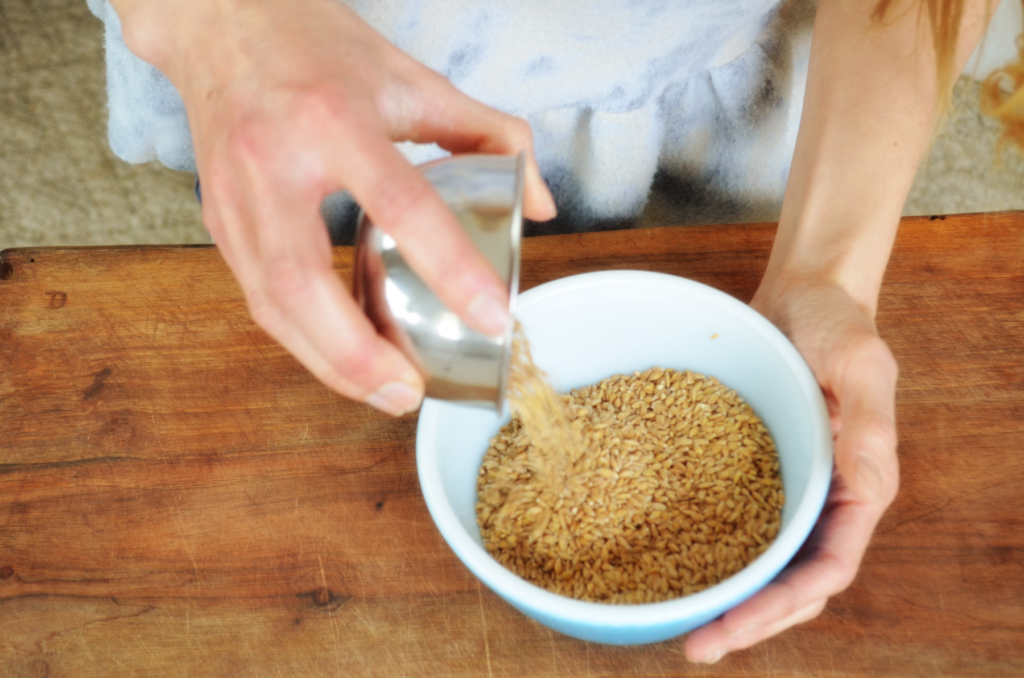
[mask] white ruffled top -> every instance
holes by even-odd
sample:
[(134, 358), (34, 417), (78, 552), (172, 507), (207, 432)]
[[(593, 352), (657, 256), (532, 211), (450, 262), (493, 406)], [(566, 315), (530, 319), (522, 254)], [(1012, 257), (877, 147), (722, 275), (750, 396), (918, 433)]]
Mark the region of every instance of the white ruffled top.
[[(343, 0), (397, 47), (444, 75), (463, 92), (491, 106), (528, 119), (534, 130), (537, 158), (561, 208), (583, 221), (631, 218), (641, 210), (658, 169), (690, 186), (743, 204), (778, 203), (782, 195), (799, 121), (809, 43), (807, 28), (813, 0), (715, 0), (487, 0)], [(134, 163), (158, 160), (171, 168), (189, 170), (195, 165), (184, 105), (172, 84), (156, 69), (131, 54), (122, 40), (119, 19), (107, 0), (88, 0), (91, 8), (106, 24), (110, 143), (117, 156)], [(435, 146), (398, 145), (414, 163), (443, 155)]]

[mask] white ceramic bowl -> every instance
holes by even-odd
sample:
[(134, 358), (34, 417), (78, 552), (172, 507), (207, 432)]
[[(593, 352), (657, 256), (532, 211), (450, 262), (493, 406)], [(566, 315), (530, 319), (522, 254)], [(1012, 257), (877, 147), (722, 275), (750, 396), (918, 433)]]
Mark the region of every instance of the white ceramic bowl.
[(707, 623), (754, 594), (774, 578), (803, 544), (821, 512), (832, 473), (832, 439), (826, 405), (811, 371), (787, 338), (762, 316), (733, 297), (702, 284), (670, 275), (633, 271), (614, 271), (577, 275), (545, 284), (520, 295), (517, 314), (530, 341), (536, 364), (547, 372), (558, 392), (595, 383), (614, 374), (645, 370), (654, 366), (688, 369), (715, 377), (745, 398), (765, 423), (777, 443), (786, 497), (779, 536), (769, 549), (746, 568), (707, 590), (673, 601), (640, 605), (614, 605), (573, 600), (541, 589), (505, 569), (484, 550), (475, 515), (477, 473), (490, 439), (509, 416), (428, 399), (421, 409), (417, 435), (417, 463), (422, 490), (431, 515), (448, 544), (471, 571), (514, 607), (550, 628), (584, 640), (617, 644), (640, 644), (668, 639)]

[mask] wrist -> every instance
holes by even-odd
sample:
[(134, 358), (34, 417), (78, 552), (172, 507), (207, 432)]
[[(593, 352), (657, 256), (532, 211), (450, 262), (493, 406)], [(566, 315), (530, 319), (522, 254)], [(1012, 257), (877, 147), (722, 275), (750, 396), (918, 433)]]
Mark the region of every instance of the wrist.
[(801, 232), (790, 238), (777, 237), (760, 289), (781, 289), (811, 285), (832, 286), (842, 289), (870, 318), (874, 318), (879, 294), (896, 228), (858, 229), (857, 234), (833, 233), (823, 238), (821, 232)]
[(243, 0), (177, 0), (173, 2), (163, 2), (159, 0), (110, 0), (121, 21), (122, 35), (126, 45), (133, 54), (157, 68), (182, 91), (182, 86), (187, 83), (195, 61), (203, 61), (207, 71), (226, 65), (225, 59), (213, 57), (210, 52), (213, 47), (230, 41), (229, 23), (223, 19), (241, 7)]
[(878, 297), (899, 221), (898, 213), (847, 217), (848, 212), (826, 213), (813, 220), (797, 220), (784, 208), (768, 265), (755, 298), (761, 303), (773, 298), (778, 302), (791, 297), (792, 292), (810, 287), (829, 287), (841, 289), (872, 322), (877, 308)]

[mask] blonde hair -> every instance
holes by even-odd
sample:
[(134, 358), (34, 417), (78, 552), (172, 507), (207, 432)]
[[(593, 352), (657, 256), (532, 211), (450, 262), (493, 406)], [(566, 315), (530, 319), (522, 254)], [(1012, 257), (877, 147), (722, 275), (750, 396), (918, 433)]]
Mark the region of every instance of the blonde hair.
[[(999, 142), (1000, 147), (1009, 141), (1024, 151), (1024, 34), (1017, 39), (1018, 54), (1017, 60), (990, 74), (982, 84), (980, 107), (983, 113), (999, 120), (1003, 127), (1003, 134)], [(936, 59), (940, 111), (947, 108), (957, 76), (956, 61), (957, 47), (966, 0), (920, 0), (922, 11), (926, 14), (931, 28), (933, 47)], [(872, 15), (875, 20), (881, 22), (900, 0), (879, 0)], [(998, 0), (989, 0), (988, 13), (989, 18)]]
[(1017, 38), (1018, 55), (1017, 60), (990, 74), (982, 84), (980, 106), (983, 113), (999, 120), (1003, 127), (1003, 134), (999, 141), (1000, 147), (1009, 141), (1024, 151), (1024, 35)]

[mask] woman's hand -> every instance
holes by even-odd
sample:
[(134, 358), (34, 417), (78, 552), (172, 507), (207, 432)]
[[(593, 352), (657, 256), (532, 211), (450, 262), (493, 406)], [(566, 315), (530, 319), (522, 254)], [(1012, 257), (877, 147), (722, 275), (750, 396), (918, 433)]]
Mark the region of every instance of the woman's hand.
[(691, 634), (686, 643), (686, 655), (693, 661), (714, 662), (730, 651), (747, 648), (792, 626), (813, 619), (822, 611), (829, 597), (846, 589), (852, 582), (877, 523), (896, 495), (898, 484), (898, 463), (896, 454), (895, 395), (897, 366), (890, 352), (875, 330), (871, 310), (860, 307), (840, 285), (821, 279), (797, 279), (761, 287), (751, 303), (790, 337), (807, 361), (822, 388), (830, 413), (834, 440), (835, 464), (832, 485), (820, 520), (799, 555), (770, 585), (723, 617)]
[[(897, 369), (892, 355), (875, 330), (874, 318), (883, 277), (905, 199), (936, 122), (938, 104), (948, 93), (940, 83), (925, 13), (904, 5), (881, 22), (873, 19), (878, 0), (820, 0), (817, 7), (803, 113), (776, 237), (766, 272), (751, 304), (787, 334), (810, 365), (829, 404), (835, 443), (835, 473), (824, 511), (802, 552), (773, 583), (720, 619), (691, 634), (686, 643), (687, 656), (695, 661), (712, 661), (733, 650), (745, 648), (819, 614), (829, 598), (851, 584), (876, 524), (896, 494), (898, 483), (894, 405)], [(986, 1), (969, 0), (962, 21), (952, 72), (958, 72), (985, 29)]]
[(341, 3), (334, 1), (185, 0), (172, 4), (138, 0), (115, 0), (129, 48), (164, 72), (178, 88), (186, 105), (203, 189), (203, 215), (206, 226), (242, 287), (254, 320), (330, 388), (395, 415), (417, 408), (425, 387), (419, 373), (397, 348), (379, 336), (332, 271), (329, 239), (318, 208), (326, 195), (347, 189), (378, 226), (394, 237), (407, 261), (448, 306), (475, 329), (495, 336), (509, 323), (507, 295), (500, 277), (477, 251), (435, 191), (392, 145), (394, 141), (434, 142), (454, 153), (526, 154), (528, 159), (525, 214), (540, 221), (554, 217), (555, 206), (534, 162), (529, 125), (467, 98), (442, 77), (396, 49)]

